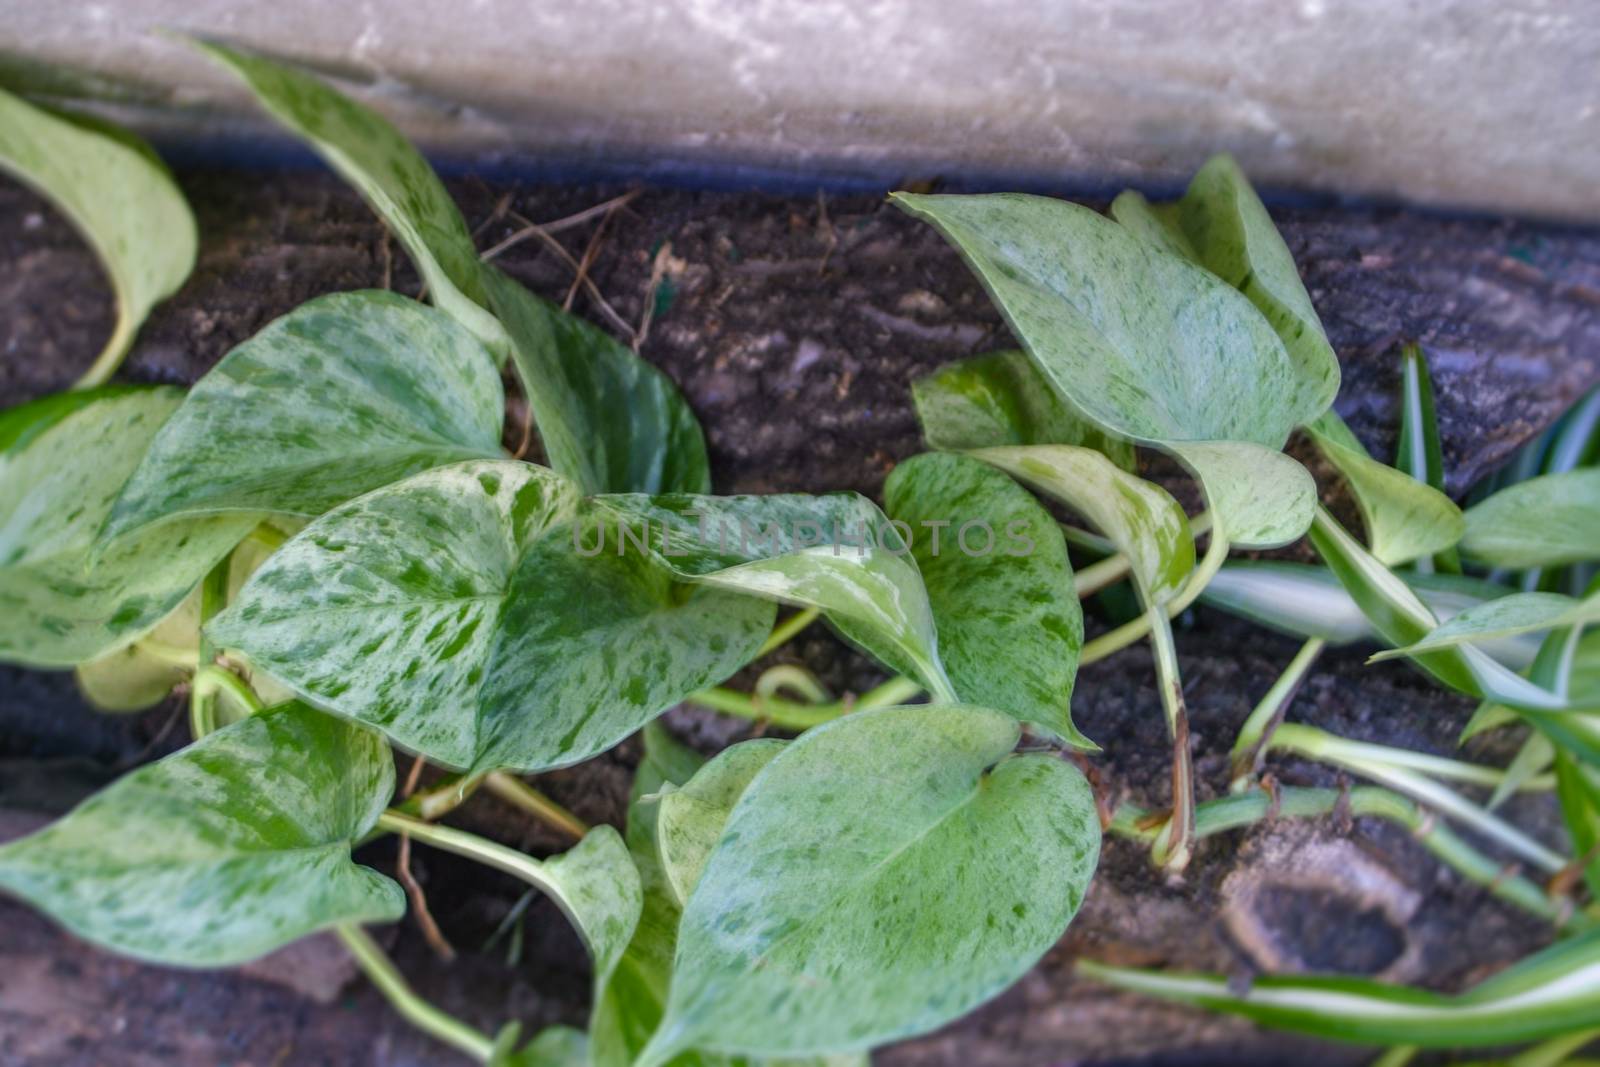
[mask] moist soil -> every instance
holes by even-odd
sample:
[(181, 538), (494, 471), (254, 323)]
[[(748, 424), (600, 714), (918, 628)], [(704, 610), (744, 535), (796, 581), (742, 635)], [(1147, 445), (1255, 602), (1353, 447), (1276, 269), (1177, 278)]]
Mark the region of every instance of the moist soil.
[[(1015, 343), (958, 258), (930, 231), (870, 195), (796, 197), (647, 188), (602, 226), (596, 219), (555, 232), (595, 287), (571, 292), (573, 309), (621, 335), (678, 382), (705, 426), (718, 493), (855, 490), (876, 496), (893, 465), (921, 450), (908, 383), (946, 361)], [(1552, 931), (1443, 868), (1405, 834), (1377, 821), (1332, 818), (1233, 832), (1205, 842), (1182, 880), (1165, 879), (1134, 844), (1109, 839), (1087, 902), (1065, 937), (1024, 980), (986, 1007), (940, 1032), (879, 1051), (879, 1065), (1202, 1064), (1359, 1064), (1370, 1052), (1264, 1032), (1242, 1022), (1118, 994), (1072, 976), (1076, 957), (1249, 976), (1264, 970), (1357, 972), (1454, 990), (1549, 941)], [(1421, 341), (1432, 360), (1450, 491), (1459, 495), (1600, 378), (1600, 234), (1499, 219), (1438, 217), (1391, 208), (1322, 204), (1275, 212), (1345, 368), (1338, 408), (1376, 455), (1392, 453), (1397, 419), (1397, 345)], [(95, 952), (18, 903), (0, 900), (0, 1065), (442, 1065), (468, 1062), (403, 1024), (326, 939), (313, 939), (240, 972), (192, 972), (147, 966)], [(272, 319), (323, 292), (378, 287), (416, 295), (418, 277), (360, 200), (326, 173), (192, 170), (178, 175), (202, 228), (200, 262), (183, 292), (154, 311), (121, 375), (129, 381), (189, 383)], [(585, 951), (553, 905), (536, 898), (510, 922), (524, 889), (513, 879), (419, 846), (410, 861), (456, 959), (441, 961), (410, 918), (382, 934), (420, 994), (479, 1026), (584, 1024), (589, 994)], [(176, 701), (135, 716), (98, 715), (82, 702), (68, 674), (0, 668), (0, 840), (37, 827), (124, 771), (180, 747), (187, 729)], [(90, 252), (43, 200), (12, 184), (0, 184), (0, 406), (65, 389), (89, 363), (112, 326), (112, 300)], [(1328, 653), (1294, 702), (1291, 717), (1348, 736), (1450, 755), (1472, 702), (1443, 693), (1397, 662), (1366, 666), (1362, 649)], [(1202, 798), (1224, 787), (1232, 734), (1298, 645), (1203, 608), (1179, 619), (1178, 636)], [(1165, 800), (1169, 753), (1149, 653), (1136, 646), (1082, 670), (1074, 699), (1075, 721), (1105, 748), (1093, 764), (1107, 795), (1157, 807)], [(624, 191), (617, 188), (493, 185), (467, 179), (451, 186), (483, 249), (536, 222), (562, 219)], [(537, 784), (588, 821), (620, 824), (637, 748), (631, 741), (581, 767), (541, 776)], [(862, 692), (883, 674), (816, 626), (773, 658), (808, 665), (836, 692)], [(567, 847), (556, 833), (481, 795), (450, 820), (541, 856)], [(537, 239), (506, 249), (497, 262), (535, 290), (560, 302), (573, 290), (574, 268)], [(708, 751), (750, 734), (750, 724), (680, 708), (666, 722), (683, 739)], [(1512, 801), (1508, 816), (1560, 845), (1559, 818), (1549, 797)], [(1328, 770), (1285, 759), (1270, 768), (1284, 782), (1338, 784)], [(1468, 758), (1505, 762), (1518, 738), (1492, 735), (1467, 746)], [(1119, 605), (1106, 596), (1090, 602), (1091, 629), (1114, 622)], [(392, 872), (393, 843), (364, 848), (361, 861)], [(512, 385), (507, 440), (516, 447), (525, 410)]]

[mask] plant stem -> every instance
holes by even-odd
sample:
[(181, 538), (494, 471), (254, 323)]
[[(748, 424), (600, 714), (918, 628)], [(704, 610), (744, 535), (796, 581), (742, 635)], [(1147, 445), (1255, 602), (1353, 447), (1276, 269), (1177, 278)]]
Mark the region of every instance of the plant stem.
[[(199, 637), (196, 662), (200, 665), (211, 665), (217, 653), (205, 632), (205, 627), (212, 617), (226, 605), (231, 556), (226, 556), (215, 564), (202, 581), (200, 589), (200, 606), (198, 624)], [(196, 741), (213, 731), (217, 725), (212, 700), (217, 690), (201, 685), (198, 671), (190, 696), (190, 721), (192, 738)]]
[[(1586, 929), (1596, 925), (1591, 915), (1573, 911), (1568, 902), (1554, 900), (1535, 883), (1491, 859), (1411, 801), (1387, 789), (1363, 785), (1347, 791), (1324, 788), (1279, 787), (1274, 793), (1257, 786), (1243, 793), (1227, 795), (1196, 806), (1194, 835), (1197, 840), (1274, 818), (1319, 817), (1339, 812), (1342, 804), (1351, 816), (1376, 816), (1405, 828), (1433, 855), (1468, 880), (1486, 888), (1491, 894), (1562, 928)], [(1165, 821), (1142, 809), (1126, 804), (1118, 808), (1108, 832), (1144, 844), (1155, 844), (1163, 831)]]
[(490, 793), (532, 815), (546, 824), (580, 840), (589, 832), (589, 826), (575, 815), (517, 776), (504, 772), (491, 772), (484, 781), (485, 787)]
[[(1166, 604), (1164, 608), (1166, 618), (1174, 618), (1194, 602), (1220, 569), (1228, 554), (1228, 541), (1214, 530), (1207, 550), (1201, 562), (1190, 575), (1182, 592)], [(1080, 657), (1080, 666), (1098, 661), (1140, 640), (1150, 632), (1153, 616), (1149, 611), (1137, 618), (1084, 644)]]
[(275, 551), (286, 542), (287, 536), (278, 528), (268, 523), (260, 523), (247, 535), (247, 539), (255, 542), (270, 551)]
[(495, 1043), (493, 1039), (424, 1000), (415, 993), (391, 960), (362, 928), (353, 924), (335, 926), (335, 932), (368, 977), (395, 1009), (412, 1025), (480, 1062), (487, 1063), (494, 1051)]
[(134, 643), (139, 651), (163, 663), (180, 669), (192, 671), (199, 666), (198, 650), (179, 647), (144, 637)]
[(1344, 739), (1314, 728), (1296, 724), (1283, 724), (1271, 739), (1268, 748), (1292, 751), (1311, 759), (1330, 763), (1372, 779), (1423, 802), (1460, 821), (1552, 875), (1566, 868), (1568, 861), (1503, 820), (1420, 772), (1426, 766), (1447, 766), (1457, 770), (1471, 765)]
[(1148, 608), (1151, 642), (1155, 657), (1157, 681), (1173, 746), (1171, 785), (1172, 814), (1154, 845), (1153, 856), (1159, 866), (1181, 872), (1189, 861), (1191, 854), (1190, 843), (1194, 830), (1194, 797), (1192, 763), (1189, 747), (1189, 731), (1176, 652), (1169, 621), (1161, 605)]
[(554, 887), (540, 861), (523, 853), (470, 833), (423, 821), (390, 808), (378, 817), (376, 830), (409, 835), (413, 839), (468, 858), (520, 878), (545, 893), (555, 895)]
[(758, 650), (755, 659), (765, 656), (788, 642), (813, 623), (820, 615), (820, 609), (813, 607), (798, 611), (775, 626), (770, 636)]
[(896, 676), (852, 701), (847, 699), (827, 704), (807, 705), (770, 697), (763, 698), (720, 687), (700, 691), (691, 695), (685, 702), (757, 722), (765, 722), (787, 730), (802, 731), (835, 719), (849, 712), (899, 704), (914, 698), (923, 691), (922, 685), (908, 678)]
[[(1074, 582), (1077, 595), (1080, 599), (1084, 599), (1128, 576), (1131, 569), (1131, 562), (1125, 554), (1118, 553), (1106, 557), (1084, 568), (1076, 573)], [(1211, 513), (1204, 510), (1189, 520), (1192, 535), (1198, 536), (1211, 531)], [(1099, 537), (1083, 531), (1075, 531), (1079, 537)]]
[(1246, 787), (1259, 765), (1262, 755), (1262, 742), (1271, 735), (1282, 720), (1294, 696), (1325, 646), (1324, 639), (1313, 637), (1306, 640), (1289, 664), (1254, 708), (1241, 728), (1231, 754), (1233, 779), (1229, 787), (1236, 792)]

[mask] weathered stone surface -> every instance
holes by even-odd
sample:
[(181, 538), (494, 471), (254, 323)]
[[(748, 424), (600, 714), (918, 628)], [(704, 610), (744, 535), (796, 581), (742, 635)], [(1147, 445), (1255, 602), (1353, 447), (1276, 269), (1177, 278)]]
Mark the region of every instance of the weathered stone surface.
[[(622, 321), (638, 325), (647, 302), (657, 309), (641, 352), (681, 383), (707, 429), (719, 491), (855, 489), (876, 493), (892, 464), (920, 450), (908, 380), (946, 360), (1009, 343), (997, 316), (958, 260), (935, 235), (868, 196), (818, 199), (648, 190), (607, 226), (592, 277)], [(1203, 845), (1183, 884), (1166, 885), (1133, 844), (1111, 841), (1089, 897), (1066, 938), (1024, 982), (968, 1021), (880, 1054), (879, 1064), (997, 1067), (1189, 1057), (1185, 1062), (1355, 1064), (1364, 1051), (1286, 1039), (1236, 1022), (1111, 993), (1071, 978), (1075, 957), (1242, 973), (1267, 965), (1344, 966), (1457, 988), (1546, 941), (1550, 932), (1443, 869), (1402, 832), (1365, 820), (1348, 829), (1329, 820), (1221, 836)], [(1396, 343), (1419, 338), (1433, 347), (1451, 485), (1459, 491), (1600, 377), (1600, 236), (1506, 221), (1449, 219), (1386, 209), (1281, 211), (1280, 217), (1345, 366), (1341, 408), (1378, 452), (1393, 444)], [(0, 1064), (370, 1063), (384, 1067), (452, 1061), (393, 1017), (361, 982), (341, 1005), (325, 1008), (244, 975), (198, 976), (135, 966), (74, 945), (16, 904), (0, 901)], [(195, 278), (150, 321), (125, 371), (132, 380), (189, 382), (270, 319), (320, 292), (386, 284), (414, 294), (417, 280), (357, 198), (325, 175), (180, 174), (200, 218), (203, 251)], [(486, 1028), (505, 1020), (582, 1022), (588, 1005), (581, 948), (552, 906), (534, 905), (517, 963), (484, 946), (522, 891), (518, 883), (419, 847), (413, 860), (441, 925), (463, 955), (453, 967), (435, 963), (413, 925), (401, 925), (394, 950), (424, 995)], [(4, 185), (0, 202), (0, 405), (68, 385), (110, 325), (109, 305), (88, 251), (35, 197)], [(137, 717), (97, 717), (77, 700), (68, 675), (0, 670), (0, 809), (53, 813), (129, 766), (173, 748), (184, 733), (174, 705)], [(1291, 714), (1337, 733), (1448, 755), (1471, 709), (1397, 663), (1367, 667), (1358, 649), (1327, 657), (1305, 686)], [(1296, 645), (1202, 610), (1178, 632), (1203, 796), (1222, 789), (1233, 732)], [(1148, 651), (1134, 647), (1082, 672), (1074, 719), (1107, 750), (1097, 764), (1111, 793), (1153, 806), (1164, 800), (1168, 751)], [(487, 187), (469, 180), (453, 187), (484, 247), (517, 230), (515, 218), (494, 220), (496, 205), (545, 222), (604, 199), (604, 189)], [(628, 745), (589, 764), (542, 778), (541, 785), (587, 820), (619, 822), (634, 749)], [(880, 676), (816, 628), (779, 655), (812, 666), (835, 691), (861, 690)], [(483, 797), (463, 808), (454, 821), (541, 854), (563, 848), (561, 839)], [(532, 240), (507, 251), (500, 262), (546, 296), (564, 297), (571, 271)], [(746, 734), (735, 720), (674, 711), (670, 727), (707, 748)], [(1508, 815), (1542, 835), (1557, 833), (1552, 804), (1514, 800)], [(1327, 771), (1287, 761), (1274, 767), (1283, 781), (1333, 784)], [(1492, 738), (1470, 757), (1503, 762), (1509, 746)], [(660, 255), (667, 286), (647, 301), (652, 265)], [(558, 235), (579, 255), (593, 226)], [(386, 867), (393, 852), (377, 844), (362, 859)], [(1287, 857), (1322, 856), (1289, 876)], [(609, 322), (581, 293), (576, 311)]]
[(141, 121), (177, 128), (187, 137), (250, 112), (236, 87), (174, 42), (149, 33), (160, 26), (222, 36), (316, 65), (376, 102), (436, 150), (581, 164), (627, 162), (659, 169), (750, 166), (781, 174), (987, 173), (1044, 180), (1172, 182), (1219, 148), (1235, 151), (1253, 177), (1269, 186), (1596, 219), (1600, 210), (1600, 12), (1586, 0), (1471, 0), (1402, 5), (1384, 0), (1237, 0), (1233, 2), (1058, 0), (811, 0), (799, 4), (745, 0), (613, 0), (531, 5), (510, 1), (332, 4), (309, 0), (243, 5), (231, 0), (124, 0), (118, 3), (13, 4), (0, 25), (0, 54), (24, 80), (153, 106)]

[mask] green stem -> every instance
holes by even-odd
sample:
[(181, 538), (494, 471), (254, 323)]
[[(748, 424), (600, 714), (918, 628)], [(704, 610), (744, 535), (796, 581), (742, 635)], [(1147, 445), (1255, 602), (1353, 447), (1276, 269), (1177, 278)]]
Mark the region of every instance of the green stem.
[[(206, 625), (226, 604), (231, 559), (226, 556), (214, 565), (203, 580), (200, 589), (200, 606), (198, 624), (199, 637), (196, 662), (200, 665), (210, 666), (217, 653), (205, 632)], [(190, 695), (190, 722), (192, 738), (198, 740), (215, 730), (217, 726), (213, 701), (216, 688), (202, 684), (198, 671)]]
[(400, 813), (417, 817), (427, 821), (437, 820), (465, 802), (486, 780), (488, 774), (480, 773), (473, 776), (453, 776), (426, 791), (417, 791), (396, 807)]
[(852, 701), (842, 700), (827, 704), (809, 705), (773, 698), (762, 698), (720, 687), (699, 691), (687, 698), (687, 703), (760, 723), (769, 723), (784, 730), (803, 731), (832, 720), (850, 712), (904, 703), (923, 692), (923, 687), (912, 679), (896, 676)]
[[(1487, 889), (1493, 895), (1557, 926), (1575, 931), (1596, 925), (1593, 916), (1573, 910), (1568, 902), (1554, 900), (1535, 883), (1491, 859), (1411, 801), (1387, 789), (1362, 785), (1346, 792), (1324, 788), (1279, 787), (1274, 793), (1258, 786), (1243, 793), (1228, 795), (1196, 805), (1194, 835), (1197, 840), (1276, 818), (1322, 817), (1344, 809), (1352, 816), (1375, 816), (1403, 827), (1434, 856), (1468, 880)], [(1109, 833), (1149, 845), (1155, 844), (1164, 830), (1166, 819), (1127, 803), (1117, 809)]]
[(423, 821), (390, 808), (378, 817), (376, 830), (408, 835), (413, 839), (468, 858), (519, 878), (550, 896), (559, 896), (554, 885), (547, 875), (543, 863), (523, 853), (470, 833)]
[(92, 365), (72, 386), (72, 390), (83, 390), (103, 385), (117, 369), (132, 343), (139, 325), (129, 313), (122, 295), (117, 293), (118, 306), (116, 322), (113, 333)]
[(589, 832), (589, 826), (575, 815), (520, 778), (505, 772), (491, 772), (483, 782), (488, 792), (532, 815), (541, 821), (580, 840)]
[[(1213, 531), (1205, 556), (1189, 577), (1182, 592), (1165, 605), (1165, 616), (1170, 619), (1185, 610), (1201, 593), (1220, 569), (1228, 554), (1228, 542), (1220, 533)], [(1150, 632), (1153, 616), (1149, 611), (1137, 618), (1085, 644), (1080, 655), (1080, 665), (1093, 663), (1137, 642)]]
[(248, 534), (248, 539), (255, 542), (270, 551), (275, 551), (288, 541), (287, 535), (276, 527), (266, 523), (260, 523)]
[(134, 642), (138, 651), (165, 664), (185, 670), (195, 670), (199, 663), (198, 650), (188, 649), (168, 644), (148, 638), (144, 638)]
[[(1126, 555), (1119, 553), (1102, 559), (1078, 571), (1074, 577), (1075, 591), (1080, 599), (1086, 598), (1127, 577), (1131, 570), (1131, 562)], [(1211, 530), (1211, 513), (1204, 510), (1189, 520), (1192, 536), (1199, 536)], [(1099, 537), (1082, 531), (1076, 531), (1081, 537)]]
[(1461, 822), (1551, 874), (1563, 871), (1569, 862), (1497, 816), (1472, 803), (1422, 772), (1425, 765), (1448, 765), (1457, 770), (1468, 765), (1361, 742), (1349, 741), (1315, 728), (1297, 724), (1283, 724), (1272, 737), (1267, 748), (1292, 751), (1307, 758), (1337, 765), (1380, 783), (1424, 803)]
[(832, 696), (812, 673), (799, 665), (780, 664), (763, 672), (757, 680), (754, 690), (755, 698), (760, 701), (771, 699), (782, 689), (787, 689), (811, 704), (824, 704), (832, 702)]
[(1250, 714), (1241, 728), (1231, 753), (1233, 777), (1230, 788), (1237, 792), (1246, 787), (1260, 762), (1262, 741), (1272, 733), (1284, 716), (1295, 695), (1326, 644), (1324, 639), (1313, 637), (1307, 640)]
[(480, 1062), (487, 1063), (496, 1049), (493, 1039), (424, 1000), (415, 993), (391, 960), (364, 930), (352, 923), (335, 926), (335, 932), (368, 977), (402, 1017), (421, 1030)]
[(1172, 815), (1154, 844), (1153, 856), (1158, 865), (1176, 872), (1185, 869), (1191, 855), (1190, 843), (1194, 830), (1194, 796), (1192, 762), (1189, 747), (1189, 731), (1176, 652), (1169, 620), (1160, 605), (1149, 608), (1151, 645), (1155, 655), (1157, 681), (1173, 747), (1171, 783)]
[(797, 612), (776, 625), (768, 639), (758, 650), (755, 658), (759, 658), (768, 654), (790, 641), (819, 618), (821, 609), (810, 607)]

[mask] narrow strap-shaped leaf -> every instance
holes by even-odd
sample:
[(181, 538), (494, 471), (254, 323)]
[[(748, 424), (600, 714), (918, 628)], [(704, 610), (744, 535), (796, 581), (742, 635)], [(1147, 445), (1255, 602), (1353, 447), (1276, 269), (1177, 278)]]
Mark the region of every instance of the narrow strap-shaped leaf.
[(1015, 721), (994, 711), (951, 704), (862, 711), (806, 732), (759, 771), (733, 810), (684, 911), (666, 1019), (638, 1061), (642, 1067), (659, 1067), (687, 1047), (750, 1055), (781, 1056), (859, 1049), (932, 1029), (985, 1001), (1019, 978), (1058, 938), (1075, 911), (1098, 854), (1099, 827), (1090, 790), (1075, 768), (1043, 755), (1009, 756), (1019, 734)]
[(1360, 979), (1264, 977), (1256, 979), (1247, 991), (1239, 992), (1223, 977), (1138, 970), (1081, 961), (1077, 966), (1084, 975), (1129, 991), (1241, 1015), (1264, 1025), (1338, 1040), (1375, 1044), (1408, 1044), (1431, 1048), (1474, 1047), (1532, 1041), (1592, 1026), (1600, 1001), (1600, 935), (1592, 933), (1557, 944), (1457, 997)]
[(955, 451), (989, 447), (1054, 444), (1080, 445), (1101, 452), (1124, 470), (1134, 471), (1136, 462), (1132, 443), (1107, 433), (1075, 413), (1023, 352), (1009, 349), (955, 362), (912, 382), (912, 397), (925, 440), (932, 449)]
[(248, 531), (255, 520), (232, 517), (185, 518), (151, 527), (97, 555), (96, 537), (127, 479), (181, 401), (182, 393), (174, 388), (107, 388), (74, 393), (69, 403), (49, 398), (0, 415), (0, 439), (11, 443), (0, 455), (0, 659), (38, 666), (72, 666), (108, 653), (145, 634), (178, 606), (193, 587)]
[(1541, 476), (1509, 486), (1468, 509), (1465, 516), (1466, 530), (1460, 546), (1463, 554), (1494, 566), (1519, 569), (1600, 559), (1600, 468), (1584, 468)]
[(198, 39), (194, 46), (240, 78), (273, 117), (306, 142), (362, 195), (406, 249), (426, 283), (434, 303), (472, 332), (503, 362), (509, 346), (505, 332), (497, 320), (481, 306), (486, 298), (476, 248), (458, 209), (426, 160), (388, 121), (313, 77), (257, 54)]
[(676, 386), (661, 372), (600, 329), (551, 305), (493, 267), (484, 267), (490, 305), (509, 333), (512, 361), (523, 384), (552, 468), (576, 481), (586, 493), (708, 493), (712, 486), (701, 427)]
[(105, 536), (112, 540), (172, 516), (225, 514), (315, 516), (348, 499), (421, 470), (466, 459), (504, 456), (499, 441), (505, 400), (500, 380), (478, 341), (446, 315), (390, 292), (364, 291), (318, 297), (278, 319), (232, 351), (195, 386), (161, 431), (123, 490), (107, 522)]
[(1188, 519), (1181, 506), (1163, 488), (1121, 470), (1096, 451), (1069, 446), (1036, 446), (1032, 447), (977, 449), (971, 456), (999, 468), (1030, 487), (1069, 506), (1082, 515), (1129, 559), (1132, 576), (1146, 603), (1163, 604), (1180, 592), (1195, 564), (1195, 551)]
[(0, 886), (19, 894), (79, 935), (107, 949), (163, 963), (211, 967), (243, 962), (336, 923), (390, 921), (404, 913), (404, 895), (396, 883), (350, 861), (351, 845), (372, 828), (390, 798), (394, 782), (393, 757), (376, 733), (291, 703), (223, 728), (170, 757), (130, 773), (44, 830), (0, 849)]
[(883, 487), (887, 514), (909, 529), (912, 552), (926, 587), (938, 635), (940, 656), (958, 696), (1008, 713), (1061, 742), (1083, 748), (1097, 747), (1072, 724), (1069, 707), (1083, 641), (1083, 620), (1064, 539), (1058, 525), (1032, 495), (1000, 470), (973, 457), (948, 454), (923, 454), (898, 465)]
[(1377, 660), (1419, 655), (1438, 649), (1471, 643), (1478, 644), (1490, 640), (1600, 621), (1600, 594), (1593, 595), (1581, 601), (1553, 593), (1517, 593), (1471, 608), (1442, 623), (1418, 641), (1406, 646), (1377, 653), (1370, 659)]
[(116, 298), (117, 320), (111, 337), (76, 387), (101, 385), (117, 369), (152, 307), (181, 287), (194, 266), (198, 240), (194, 217), (168, 171), (148, 146), (128, 132), (91, 120), (40, 109), (0, 89), (0, 168), (28, 183), (61, 209), (90, 243), (106, 271)]
[(957, 699), (938, 654), (936, 629), (923, 580), (899, 532), (874, 504), (854, 492), (813, 496), (794, 494), (719, 497), (676, 494), (653, 496), (621, 494), (594, 498), (598, 509), (611, 512), (615, 520), (603, 527), (608, 540), (593, 549), (601, 554), (631, 555), (645, 549), (686, 580), (822, 610), (844, 635), (892, 669), (911, 676), (941, 699)]

